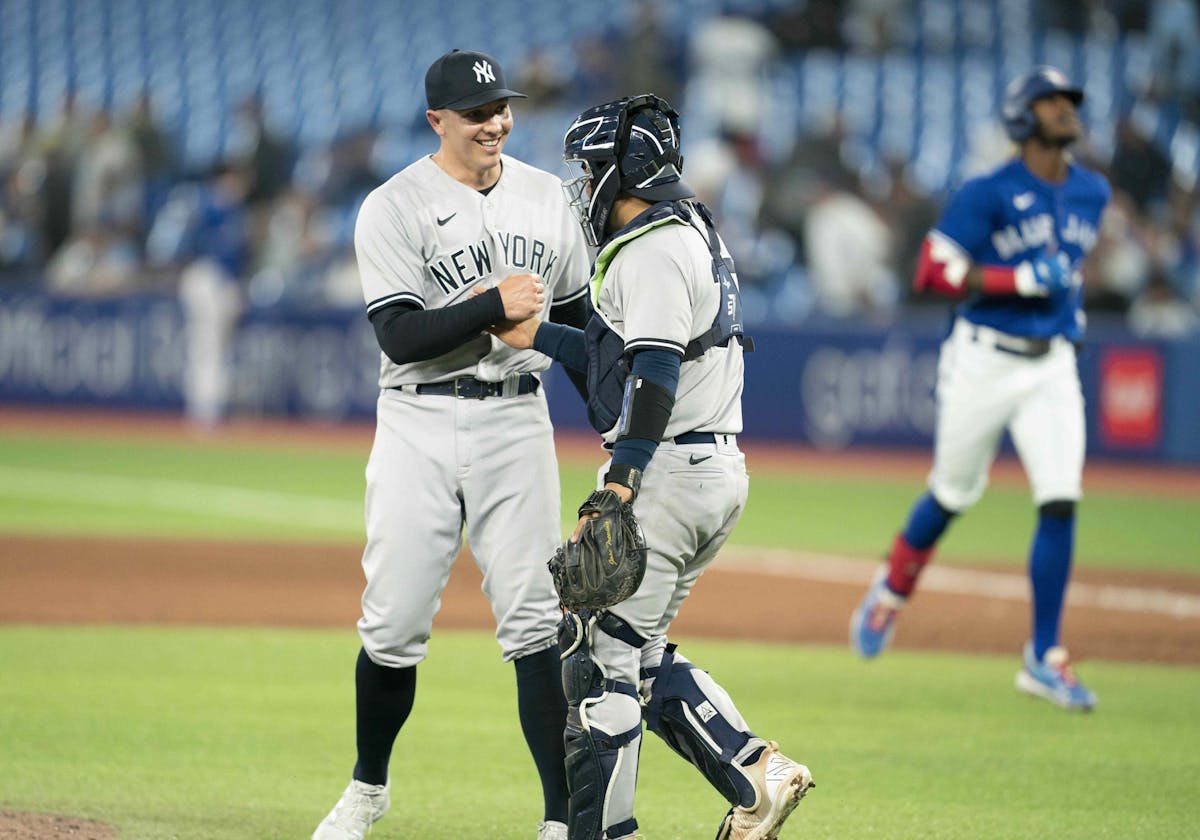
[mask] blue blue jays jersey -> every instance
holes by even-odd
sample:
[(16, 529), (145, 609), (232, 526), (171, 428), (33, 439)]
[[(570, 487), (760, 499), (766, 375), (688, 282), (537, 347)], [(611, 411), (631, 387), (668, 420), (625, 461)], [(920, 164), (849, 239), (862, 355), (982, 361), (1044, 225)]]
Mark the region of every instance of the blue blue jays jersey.
[(1101, 175), (1071, 163), (1065, 181), (1055, 185), (1032, 174), (1019, 157), (986, 175), (967, 181), (951, 199), (935, 229), (958, 244), (976, 265), (1014, 266), (1040, 255), (1066, 254), (1078, 277), (1069, 293), (1045, 298), (973, 294), (957, 307), (959, 314), (969, 320), (1013, 335), (1046, 338), (1061, 334), (1070, 340), (1079, 340), (1083, 334), (1082, 291), (1079, 272), (1084, 258), (1096, 244), (1101, 215), (1112, 193), (1107, 182)]

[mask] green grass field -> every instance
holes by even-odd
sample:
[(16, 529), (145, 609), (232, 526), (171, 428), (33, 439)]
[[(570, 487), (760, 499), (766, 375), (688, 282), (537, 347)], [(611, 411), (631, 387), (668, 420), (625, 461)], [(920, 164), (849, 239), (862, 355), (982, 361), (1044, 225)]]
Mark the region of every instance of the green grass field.
[[(1073, 717), (1010, 690), (1012, 660), (900, 652), (865, 667), (840, 650), (790, 646), (749, 646), (705, 641), (685, 644), (686, 653), (736, 690), (742, 710), (759, 732), (776, 739), (812, 767), (818, 786), (789, 822), (785, 837), (1029, 840), (1192, 838), (1200, 727), (1200, 671), (1090, 662), (1089, 677), (1105, 703), (1095, 715)], [(119, 825), (123, 838), (199, 840), (306, 837), (345, 785), (353, 760), (351, 664), (359, 641), (352, 631), (302, 631), (11, 627), (1, 630), (0, 803), (3, 807), (79, 814)], [(541, 798), (515, 723), (513, 680), (487, 633), (440, 632), (421, 668), (417, 707), (398, 741), (393, 763), (393, 812), (373, 831), (372, 838), (531, 840)], [(726, 806), (691, 769), (649, 735), (644, 745), (638, 807), (643, 833), (653, 840), (709, 838)]]
[[(278, 445), (260, 449), (209, 442), (197, 444), (63, 438), (52, 434), (0, 434), (0, 532), (273, 538), (358, 542), (363, 539), (362, 501), (366, 453), (337, 448), (324, 451)], [(750, 504), (732, 539), (733, 544), (874, 557), (882, 554), (921, 489), (921, 480), (814, 475), (784, 476), (776, 472), (752, 476)], [(1076, 559), (1097, 567), (1166, 569), (1200, 574), (1200, 546), (1194, 522), (1199, 499), (1129, 493), (1091, 492), (1081, 507)], [(938, 551), (944, 562), (1024, 565), (1035, 514), (1024, 486), (994, 486), (977, 506), (953, 525)], [(563, 516), (570, 516), (593, 484), (598, 458), (562, 462)]]
[[(867, 667), (841, 649), (681, 640), (684, 652), (729, 686), (754, 728), (812, 767), (818, 786), (784, 830), (784, 838), (997, 840), (1196, 837), (1192, 804), (1200, 768), (1200, 669), (1089, 661), (1086, 676), (1102, 700), (1095, 715), (1071, 716), (1012, 691), (1013, 659), (895, 652)], [(343, 788), (353, 763), (352, 668), (358, 640), (351, 627), (332, 631), (0, 626), (0, 808), (71, 814), (114, 823), (124, 839), (306, 838)], [(360, 541), (364, 452), (299, 448), (76, 439), (49, 434), (0, 434), (0, 533), (112, 534)], [(429, 661), (422, 665), (416, 709), (398, 742), (393, 767), (393, 810), (371, 837), (532, 839), (540, 800), (516, 723), (513, 678), (488, 633), (435, 631)], [(748, 511), (734, 539), (742, 545), (877, 556), (898, 526), (920, 483), (774, 474), (755, 477)], [(1078, 543), (1079, 562), (1122, 568), (1200, 572), (1194, 525), (1196, 499), (1091, 493), (1085, 503)], [(648, 735), (638, 793), (641, 830), (651, 840), (710, 838), (725, 807), (699, 776)], [(996, 487), (950, 534), (940, 554), (950, 562), (1023, 563), (1032, 515), (1024, 488)], [(570, 511), (591, 485), (595, 463), (564, 464), (564, 507)]]

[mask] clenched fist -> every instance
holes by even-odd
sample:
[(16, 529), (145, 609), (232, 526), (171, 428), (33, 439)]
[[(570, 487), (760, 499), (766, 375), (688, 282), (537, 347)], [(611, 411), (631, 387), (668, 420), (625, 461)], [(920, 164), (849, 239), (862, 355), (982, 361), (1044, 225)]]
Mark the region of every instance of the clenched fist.
[(545, 286), (538, 274), (513, 274), (503, 280), (498, 287), (502, 298), (506, 320), (520, 322), (539, 314), (543, 309), (545, 301)]

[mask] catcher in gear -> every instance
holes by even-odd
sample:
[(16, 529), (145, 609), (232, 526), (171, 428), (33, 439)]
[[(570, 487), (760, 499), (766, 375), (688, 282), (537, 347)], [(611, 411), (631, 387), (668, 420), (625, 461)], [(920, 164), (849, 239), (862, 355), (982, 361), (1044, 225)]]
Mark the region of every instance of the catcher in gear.
[[(639, 828), (633, 812), (642, 723), (697, 769), (731, 806), (720, 825), (717, 838), (771, 839), (813, 783), (810, 771), (751, 730), (724, 689), (669, 644), (666, 633), (687, 595), (729, 536), (747, 502), (748, 478), (736, 437), (742, 426), (743, 351), (753, 346), (742, 330), (739, 293), (734, 265), (706, 209), (682, 180), (678, 114), (660, 97), (644, 95), (606, 103), (581, 113), (565, 135), (564, 157), (583, 171), (563, 186), (588, 240), (599, 247), (592, 274), (591, 314), (584, 330), (532, 319), (497, 323), (491, 332), (514, 347), (535, 349), (587, 375), (588, 415), (611, 454), (600, 489), (583, 504), (572, 541), (551, 561), (566, 612), (560, 631), (564, 691), (569, 707), (565, 736), (569, 805), (568, 840), (609, 840), (633, 837)], [(645, 531), (644, 572), (632, 560), (642, 554), (633, 515)], [(611, 560), (623, 571), (609, 574)]]

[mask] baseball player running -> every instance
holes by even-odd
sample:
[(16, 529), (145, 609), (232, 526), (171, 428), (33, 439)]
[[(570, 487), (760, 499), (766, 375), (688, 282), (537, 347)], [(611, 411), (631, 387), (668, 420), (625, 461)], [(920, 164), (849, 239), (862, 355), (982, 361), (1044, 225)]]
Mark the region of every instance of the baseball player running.
[(1093, 709), (1097, 698), (1074, 676), (1067, 651), (1059, 644), (1060, 620), (1072, 561), (1076, 503), (1080, 497), (1085, 445), (1084, 411), (1074, 349), (1085, 329), (1081, 303), (1081, 262), (1093, 246), (1110, 190), (1103, 177), (1072, 162), (1066, 150), (1082, 133), (1076, 109), (1085, 95), (1058, 69), (1042, 66), (1008, 85), (1002, 116), (1009, 136), (1020, 145), (1020, 155), (988, 175), (965, 182), (924, 242), (915, 279), (916, 287), (963, 299), (940, 353), (937, 389), (938, 413), (933, 464), (926, 493), (918, 500), (888, 553), (886, 565), (851, 618), (851, 645), (865, 658), (878, 656), (890, 642), (899, 613), (913, 593), (920, 574), (953, 517), (979, 500), (1004, 429), (1008, 429), (1029, 480), (1038, 515), (1028, 566), (1032, 587), (1032, 630), (1016, 680), (1017, 689), (1071, 710)]
[(722, 687), (668, 643), (667, 630), (689, 592), (730, 534), (746, 503), (749, 477), (735, 439), (742, 426), (740, 401), (743, 379), (739, 290), (733, 264), (706, 211), (682, 179), (678, 116), (667, 102), (650, 94), (599, 105), (581, 114), (566, 133), (564, 157), (583, 171), (565, 185), (589, 243), (600, 246), (592, 276), (593, 311), (585, 331), (531, 319), (497, 325), (495, 333), (515, 347), (536, 349), (579, 371), (588, 370), (589, 415), (613, 455), (603, 470), (603, 487), (632, 504), (649, 548), (644, 579), (633, 596), (608, 610), (568, 612), (562, 625), (563, 680), (569, 706), (566, 734), (570, 840), (632, 839), (638, 827), (633, 810), (642, 722), (701, 773), (732, 804), (719, 829), (718, 838), (772, 838), (813, 782), (808, 768), (784, 756), (776, 744), (755, 735)]
[(366, 582), (358, 628), (363, 645), (356, 666), (357, 759), (349, 786), (313, 835), (316, 840), (360, 839), (389, 808), (389, 762), (393, 744), (413, 705), (417, 665), (425, 658), (435, 612), (465, 532), (497, 624), (496, 636), (504, 659), (515, 663), (520, 723), (542, 783), (545, 807), (539, 840), (566, 837), (567, 795), (562, 734), (566, 712), (556, 640), (560, 613), (546, 561), (559, 543), (560, 494), (551, 425), (537, 375), (551, 363), (543, 354), (513, 350), (483, 331), (498, 320), (537, 316), (580, 326), (586, 319), (587, 250), (555, 177), (502, 154), (514, 121), (508, 100), (524, 95), (508, 89), (497, 60), (480, 52), (451, 51), (431, 64), (425, 79), (428, 122), (441, 141), (438, 150), (401, 171), (366, 197), (358, 217), (355, 244), (367, 311), (382, 350), (376, 436), (366, 471), (366, 546), (362, 561)]

